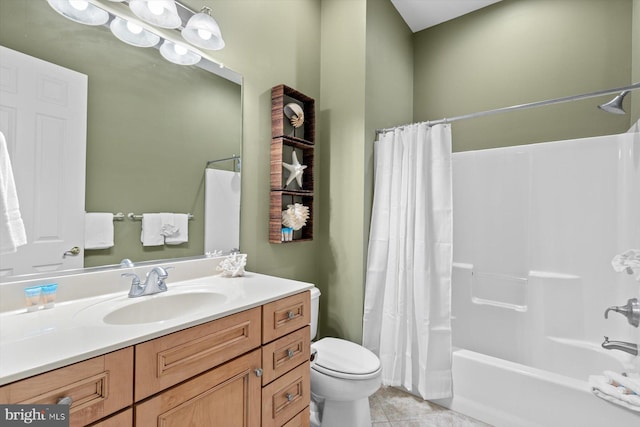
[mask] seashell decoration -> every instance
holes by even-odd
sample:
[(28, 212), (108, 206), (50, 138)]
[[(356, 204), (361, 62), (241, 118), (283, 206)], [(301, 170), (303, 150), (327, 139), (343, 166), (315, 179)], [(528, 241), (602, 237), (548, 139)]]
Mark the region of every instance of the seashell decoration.
[(216, 269), (222, 276), (227, 277), (239, 277), (244, 276), (245, 272), (244, 268), (246, 264), (247, 255), (245, 254), (233, 253), (225, 258), (216, 268)]
[(282, 211), (282, 224), (286, 227), (293, 228), (294, 230), (298, 230), (305, 226), (306, 222), (310, 215), (309, 212), (309, 207), (298, 203), (292, 205), (288, 205), (287, 210)]
[(294, 128), (299, 128), (304, 122), (304, 113), (302, 107), (296, 103), (290, 103), (285, 105), (283, 109), (286, 116), (290, 120), (291, 124)]

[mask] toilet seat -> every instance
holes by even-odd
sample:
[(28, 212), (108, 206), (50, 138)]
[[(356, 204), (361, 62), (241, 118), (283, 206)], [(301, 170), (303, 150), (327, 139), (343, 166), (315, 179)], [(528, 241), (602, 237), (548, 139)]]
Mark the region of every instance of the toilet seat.
[(380, 374), (381, 367), (380, 362), (377, 356), (369, 350), (355, 343), (341, 339), (335, 338), (324, 338), (312, 344), (312, 348), (317, 350), (317, 358), (312, 368), (317, 372), (337, 378), (356, 380), (364, 380), (374, 378)]

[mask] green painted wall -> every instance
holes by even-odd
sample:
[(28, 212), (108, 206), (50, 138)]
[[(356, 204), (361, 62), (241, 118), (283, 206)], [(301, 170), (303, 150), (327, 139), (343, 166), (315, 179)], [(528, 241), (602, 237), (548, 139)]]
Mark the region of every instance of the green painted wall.
[[(414, 119), (418, 121), (456, 116), (480, 111), (628, 85), (631, 80), (631, 46), (632, 0), (506, 0), (452, 21), (421, 31), (415, 35)], [(508, 113), (494, 116), (456, 122), (453, 131), (454, 151), (477, 149), (616, 133), (626, 131), (630, 124), (629, 116), (616, 116), (602, 112), (594, 107), (612, 97), (605, 97)]]
[[(633, 0), (633, 16), (632, 39), (632, 82), (636, 83), (640, 82), (640, 0)], [(639, 120), (640, 120), (640, 90), (637, 90), (631, 93), (631, 106), (630, 115), (632, 124)]]
[[(268, 243), (269, 200), (270, 182), (271, 102), (271, 87), (284, 84), (316, 99), (316, 115), (318, 121), (318, 105), (320, 97), (320, 2), (316, 0), (206, 0), (199, 3), (189, 0), (188, 4), (195, 8), (204, 5), (211, 7), (216, 18), (222, 29), (226, 44), (225, 50), (213, 53), (215, 57), (244, 76), (243, 97), (243, 158), (241, 232), (241, 250), (248, 254), (248, 270), (277, 276), (318, 283), (318, 269), (319, 240), (323, 232), (316, 219), (314, 223), (314, 241), (284, 245)], [(314, 210), (324, 209), (318, 198), (324, 182), (316, 169)], [(322, 147), (316, 147), (316, 163), (323, 163), (318, 158)], [(320, 130), (316, 126), (316, 142), (320, 137)]]
[(364, 292), (364, 276), (372, 192), (372, 164), (374, 131), (376, 127), (411, 121), (412, 114), (412, 34), (388, 0), (322, 0), (321, 90), (320, 109), (322, 155), (319, 160), (322, 186), (320, 219), (322, 268), (319, 273), (319, 286), (323, 292), (321, 308), (321, 334), (327, 336), (340, 336), (360, 343), (362, 338), (362, 312)]
[(361, 326), (363, 298), (362, 293), (363, 234), (362, 221), (363, 215), (362, 191), (364, 184), (364, 129), (366, 6), (366, 0), (322, 0), (321, 5), (321, 90), (320, 105), (321, 153), (319, 164), (322, 188), (320, 194), (320, 252), (322, 268), (319, 273), (319, 283), (322, 294), (321, 301), (321, 335), (345, 337), (356, 341), (361, 339)]

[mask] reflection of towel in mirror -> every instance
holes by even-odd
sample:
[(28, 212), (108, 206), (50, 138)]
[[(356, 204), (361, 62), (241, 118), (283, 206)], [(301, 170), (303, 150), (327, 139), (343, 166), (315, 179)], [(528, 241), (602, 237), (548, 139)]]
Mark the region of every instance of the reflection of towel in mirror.
[(142, 224), (141, 241), (144, 246), (160, 246), (164, 244), (164, 236), (161, 235), (162, 219), (161, 214), (155, 213), (142, 213)]
[(175, 231), (172, 235), (167, 235), (164, 240), (166, 245), (176, 245), (188, 242), (188, 214), (173, 214), (173, 226), (175, 227)]
[(599, 397), (610, 402), (634, 411), (640, 412), (640, 396), (636, 394), (631, 390), (616, 382), (612, 383), (611, 379), (604, 375), (591, 375), (589, 378), (589, 384), (594, 394)]
[(166, 241), (166, 237), (174, 236), (178, 233), (179, 229), (174, 222), (174, 214), (170, 213), (160, 213), (162, 223), (161, 227), (160, 234), (165, 237), (165, 243)]
[(85, 240), (84, 249), (106, 249), (114, 246), (114, 236), (113, 213), (94, 213), (85, 213)]
[(0, 131), (0, 234), (1, 238), (0, 243), (0, 252), (5, 253), (9, 253), (16, 252), (17, 248), (27, 243), (25, 228), (21, 215), (12, 167), (4, 134)]

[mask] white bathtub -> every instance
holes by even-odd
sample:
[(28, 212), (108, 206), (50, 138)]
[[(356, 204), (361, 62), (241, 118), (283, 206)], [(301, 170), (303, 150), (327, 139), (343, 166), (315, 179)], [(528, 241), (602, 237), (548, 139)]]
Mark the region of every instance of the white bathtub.
[(640, 414), (602, 400), (592, 394), (587, 383), (589, 375), (602, 374), (604, 370), (638, 372), (640, 359), (619, 351), (601, 349), (605, 334), (612, 340), (640, 343), (640, 328), (633, 328), (620, 313), (610, 313), (609, 319), (604, 318), (604, 309), (614, 305), (624, 305), (629, 298), (640, 297), (640, 286), (631, 276), (614, 272), (610, 265), (613, 256), (640, 245), (640, 134), (609, 136), (453, 154), (454, 262), (452, 280), (452, 324), (454, 352), (453, 357), (453, 398), (438, 403), (497, 426), (564, 426), (640, 426)]
[(594, 396), (591, 392), (587, 382), (566, 376), (512, 362), (463, 349), (458, 349), (453, 352), (453, 398), (436, 400), (434, 402), (498, 427), (601, 427), (605, 426), (632, 427), (640, 425), (640, 414), (609, 403)]

